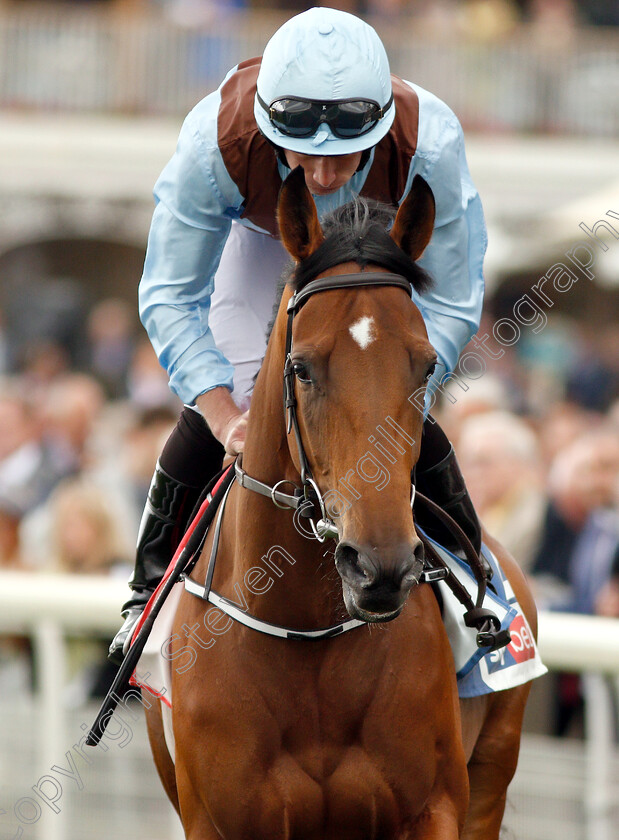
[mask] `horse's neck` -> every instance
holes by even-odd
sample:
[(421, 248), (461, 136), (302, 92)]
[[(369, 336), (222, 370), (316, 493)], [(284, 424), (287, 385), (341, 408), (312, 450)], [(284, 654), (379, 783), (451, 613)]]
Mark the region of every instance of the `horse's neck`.
[[(341, 595), (341, 586), (330, 554), (326, 557), (328, 546), (302, 535), (295, 525), (294, 511), (279, 509), (270, 498), (237, 486), (230, 498), (224, 522), (224, 564), (219, 563), (214, 587), (223, 586), (222, 594), (234, 597), (232, 590), (241, 586), (251, 613), (264, 620), (300, 629), (311, 629), (332, 624), (346, 617)], [(243, 469), (252, 477), (272, 486), (285, 479), (299, 487), (300, 479), (289, 452), (282, 399), (284, 354), (283, 335), (273, 335), (252, 398), (251, 415), (243, 457)], [(293, 493), (293, 484), (284, 484), (279, 487), (284, 493)], [(299, 520), (309, 532), (307, 520)]]

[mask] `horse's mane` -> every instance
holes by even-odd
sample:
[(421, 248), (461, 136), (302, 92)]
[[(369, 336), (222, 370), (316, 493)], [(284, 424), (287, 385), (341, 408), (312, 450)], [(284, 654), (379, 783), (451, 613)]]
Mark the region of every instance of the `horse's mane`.
[(395, 209), (373, 200), (358, 197), (328, 214), (321, 223), (325, 240), (311, 255), (296, 266), (287, 281), (297, 292), (318, 275), (328, 269), (346, 262), (354, 261), (364, 268), (369, 264), (377, 265), (407, 278), (415, 291), (422, 293), (430, 287), (433, 281), (429, 274), (413, 261), (395, 243), (388, 234), (395, 218)]
[(296, 292), (323, 271), (345, 262), (354, 261), (364, 267), (369, 263), (386, 268), (407, 278), (417, 292), (421, 293), (430, 288), (434, 281), (429, 274), (413, 261), (396, 245), (387, 232), (393, 224), (396, 213), (395, 208), (371, 199), (358, 197), (326, 215), (321, 224), (325, 238), (321, 246), (309, 257), (298, 264), (290, 263), (283, 273), (278, 284), (272, 317), (267, 330), (267, 339), (270, 337), (284, 289), (288, 283)]

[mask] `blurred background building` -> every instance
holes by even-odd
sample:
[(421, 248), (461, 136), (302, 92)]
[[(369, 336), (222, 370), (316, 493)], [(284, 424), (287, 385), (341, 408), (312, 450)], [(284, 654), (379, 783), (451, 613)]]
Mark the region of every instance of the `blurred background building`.
[[(173, 150), (183, 116), (240, 60), (260, 54), (271, 34), (288, 16), (313, 4), (272, 0), (0, 0), (0, 568), (13, 572), (83, 575), (86, 582), (127, 577), (137, 525), (155, 460), (179, 409), (137, 319), (136, 296), (152, 209), (152, 185)], [(469, 165), (485, 206), (489, 235), (486, 305), (481, 329), (436, 410), (456, 445), (477, 506), (488, 529), (505, 542), (532, 581), (542, 608), (609, 616), (619, 618), (619, 2), (614, 0), (353, 0), (329, 4), (360, 14), (374, 25), (385, 42), (394, 72), (432, 91), (449, 104), (464, 125)], [(528, 715), (523, 763), (530, 783), (520, 782), (507, 818), (522, 840), (589, 840), (581, 779), (588, 761), (578, 746), (587, 726), (581, 677), (555, 673), (536, 687)], [(98, 838), (126, 829), (136, 838), (172, 837), (142, 731), (133, 768), (110, 747), (86, 792), (75, 791), (66, 821), (32, 821), (29, 836), (51, 840)], [(47, 768), (37, 765), (35, 736), (37, 675), (36, 647), (28, 636), (0, 628), (0, 836), (12, 807)], [(74, 726), (87, 719), (105, 684), (105, 634), (70, 641), (63, 703)], [(594, 840), (608, 840), (619, 832), (616, 754), (614, 807), (604, 806), (606, 821)], [(121, 804), (122, 818), (108, 811), (109, 796)], [(560, 783), (550, 780), (550, 768), (568, 771)], [(86, 831), (80, 814), (97, 814)], [(134, 803), (149, 803), (140, 820)]]

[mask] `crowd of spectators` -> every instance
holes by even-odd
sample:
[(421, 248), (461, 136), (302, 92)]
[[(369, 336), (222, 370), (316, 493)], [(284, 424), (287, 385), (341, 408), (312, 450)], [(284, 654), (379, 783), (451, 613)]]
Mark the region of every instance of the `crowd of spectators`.
[[(505, 34), (524, 21), (557, 28), (581, 23), (597, 26), (619, 25), (619, 8), (614, 0), (438, 0), (430, 4), (422, 0), (331, 0), (326, 5), (363, 16), (393, 20), (411, 16), (437, 26), (447, 22), (473, 34), (477, 31), (493, 35)], [(303, 11), (309, 6), (296, 0), (272, 0), (268, 5), (256, 0), (107, 0), (108, 5), (131, 14), (149, 12), (162, 13), (180, 25), (198, 25), (212, 21), (214, 17), (235, 9), (271, 8), (292, 13)], [(74, 5), (92, 4), (93, 0), (73, 0)], [(25, 0), (3, 0), (8, 5)], [(55, 4), (61, 0), (47, 0)]]
[[(474, 502), (484, 526), (512, 553), (529, 579), (539, 609), (588, 614), (619, 619), (619, 355), (605, 352), (615, 330), (599, 330), (602, 341), (592, 343), (587, 325), (555, 317), (547, 322), (545, 340), (552, 345), (554, 331), (561, 336), (559, 353), (542, 353), (536, 360), (525, 345), (511, 347), (501, 359), (490, 363), (487, 372), (466, 391), (453, 384), (439, 414), (453, 441)], [(544, 693), (543, 709), (533, 704), (545, 724), (538, 729), (559, 734), (579, 734), (582, 730), (583, 699), (577, 674), (554, 674), (533, 688)]]
[[(168, 389), (166, 377), (129, 304), (118, 299), (105, 299), (91, 308), (84, 333), (84, 347), (74, 348), (54, 318), (44, 325), (38, 339), (26, 347), (13, 348), (4, 334), (4, 369), (0, 371), (0, 570), (91, 575), (116, 575), (127, 581), (133, 566), (135, 539), (154, 464), (180, 410), (180, 404)], [(74, 680), (71, 696), (77, 698), (87, 694), (85, 679), (94, 691), (102, 670), (111, 676), (105, 665), (107, 641), (102, 639), (72, 646), (71, 669)], [(30, 651), (24, 639), (0, 637), (0, 687), (25, 688), (33, 677), (29, 666), (23, 667)], [(84, 667), (90, 656), (101, 668)]]
[[(135, 537), (154, 463), (181, 409), (128, 303), (107, 298), (93, 307), (87, 317), (84, 345), (76, 357), (52, 335), (44, 335), (19, 358), (7, 351), (3, 357), (14, 361), (0, 379), (0, 569), (128, 577), (132, 568)], [(476, 507), (486, 528), (510, 550), (530, 579), (540, 607), (619, 617), (619, 359), (595, 350), (583, 325), (568, 323), (572, 351), (536, 360), (516, 344), (465, 389), (453, 383), (435, 412), (454, 443)], [(0, 640), (0, 681), (6, 680), (23, 642)], [(567, 329), (563, 318), (556, 328), (564, 335)], [(546, 331), (555, 329), (550, 319)]]

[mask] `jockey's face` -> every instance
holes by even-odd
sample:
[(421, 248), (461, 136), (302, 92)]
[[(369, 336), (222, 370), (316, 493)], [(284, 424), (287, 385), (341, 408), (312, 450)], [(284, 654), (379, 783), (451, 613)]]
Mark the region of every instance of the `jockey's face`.
[(285, 156), (289, 167), (293, 169), (300, 165), (304, 168), (306, 185), (313, 195), (325, 195), (335, 192), (349, 181), (359, 166), (362, 153), (358, 152), (346, 155), (319, 156), (307, 155), (285, 150)]

